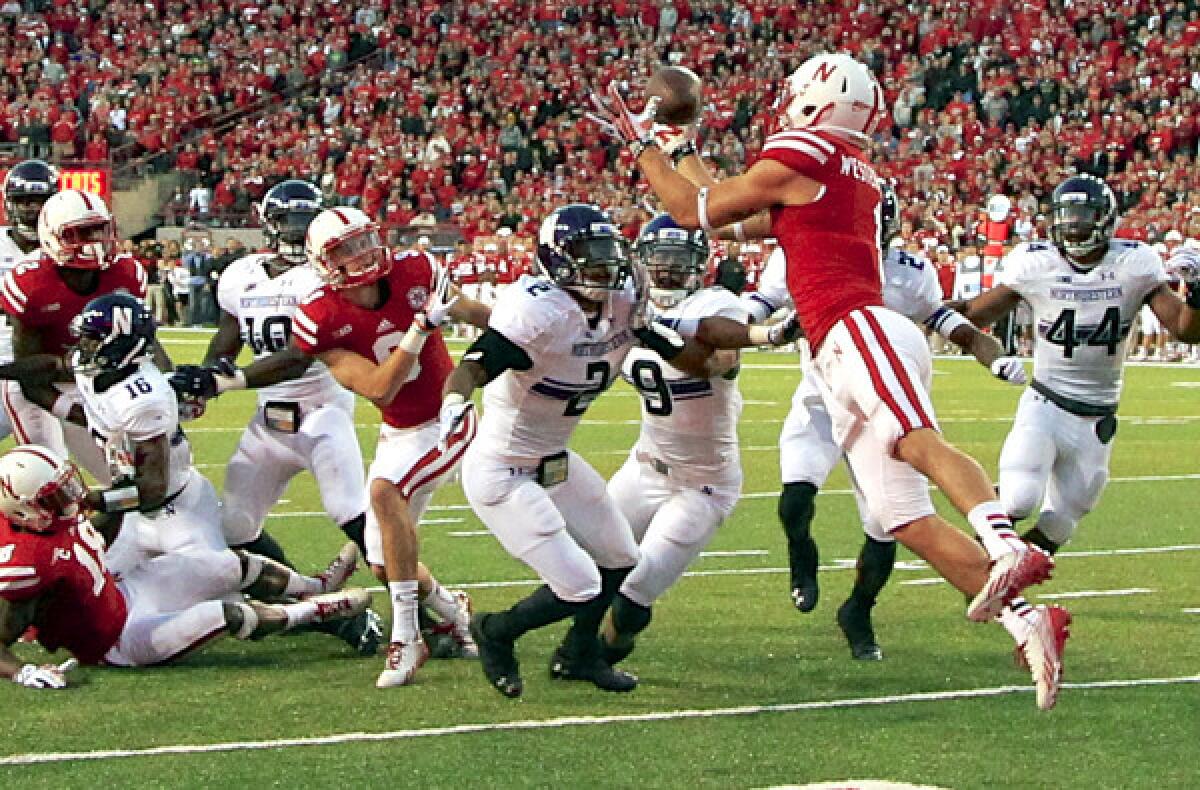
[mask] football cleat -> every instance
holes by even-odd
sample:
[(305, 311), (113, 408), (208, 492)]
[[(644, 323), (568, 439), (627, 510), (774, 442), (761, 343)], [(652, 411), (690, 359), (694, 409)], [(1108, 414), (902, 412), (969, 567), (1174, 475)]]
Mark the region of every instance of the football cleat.
[(549, 669), (551, 677), (558, 680), (581, 681), (591, 682), (600, 689), (615, 692), (629, 692), (636, 688), (638, 681), (636, 676), (612, 667), (599, 654), (576, 658), (569, 658), (560, 646), (552, 656)]
[[(309, 597), (304, 603), (316, 603), (316, 613), (311, 617), (311, 622), (320, 623), (326, 623), (335, 620), (351, 618), (363, 613), (369, 606), (371, 597), (370, 592), (361, 588), (356, 588), (332, 593), (326, 593)], [(288, 604), (284, 606), (299, 606), (303, 604)]]
[(470, 622), (470, 632), (477, 645), (482, 669), (492, 687), (508, 698), (517, 698), (523, 693), (523, 682), (519, 674), (519, 666), (515, 656), (515, 643), (510, 640), (495, 639), (486, 635), (484, 625), (489, 614), (472, 615)]
[(864, 609), (848, 598), (837, 611), (837, 622), (849, 644), (854, 659), (865, 661), (882, 661), (883, 653), (875, 638), (870, 616), (870, 609)]
[(434, 627), (434, 633), (443, 633), (449, 636), (457, 647), (454, 658), (476, 659), (480, 656), (478, 646), (471, 633), (470, 626), (472, 611), (471, 599), (465, 591), (457, 590), (450, 592), (457, 604), (455, 617), (451, 620)]
[(322, 592), (328, 593), (340, 590), (356, 570), (358, 561), (358, 547), (353, 541), (348, 541), (341, 549), (336, 557), (331, 561), (326, 570), (317, 575), (317, 579), (322, 583)]
[(357, 615), (331, 624), (327, 632), (341, 639), (353, 648), (361, 656), (366, 657), (375, 656), (384, 637), (381, 618), (373, 609), (369, 608)]
[(1066, 642), (1070, 635), (1069, 627), (1073, 618), (1065, 608), (1054, 605), (1040, 605), (1035, 608), (1039, 616), (1036, 623), (1031, 628), (1024, 643), (1016, 648), (1015, 654), (1017, 665), (1031, 672), (1036, 688), (1037, 707), (1042, 710), (1049, 710), (1055, 706), (1062, 678), (1063, 656)]
[(975, 622), (987, 622), (995, 618), (1011, 600), (1028, 587), (1048, 580), (1054, 567), (1054, 559), (1041, 548), (1027, 544), (1026, 548), (1009, 553), (993, 561), (988, 578), (984, 586), (967, 607), (967, 618)]
[(423, 640), (419, 639), (413, 644), (406, 644), (399, 642), (392, 642), (388, 645), (384, 668), (378, 677), (375, 686), (380, 689), (408, 685), (412, 683), (418, 670), (429, 657), (429, 651)]
[(816, 577), (806, 577), (801, 580), (793, 580), (793, 586), (791, 590), (791, 597), (794, 608), (803, 613), (809, 613), (815, 608), (818, 600), (819, 590)]
[(610, 643), (605, 639), (601, 638), (601, 657), (610, 666), (614, 666), (629, 656), (636, 646), (635, 637), (626, 635), (618, 634), (616, 643)]

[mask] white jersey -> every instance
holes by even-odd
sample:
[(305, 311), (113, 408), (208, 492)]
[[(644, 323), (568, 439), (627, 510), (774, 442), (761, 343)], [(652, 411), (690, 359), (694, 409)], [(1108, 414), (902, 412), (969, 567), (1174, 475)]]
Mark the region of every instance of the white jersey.
[[(926, 259), (898, 248), (891, 248), (884, 259), (882, 268), (883, 302), (885, 307), (935, 331), (940, 331), (952, 311), (942, 305), (943, 298), (935, 267)], [(742, 305), (755, 321), (761, 322), (778, 310), (793, 306), (786, 279), (786, 261), (781, 247), (777, 248), (768, 259), (761, 276), (758, 291), (742, 296)]]
[[(99, 445), (104, 448), (112, 466), (124, 464), (132, 466), (132, 447), (134, 442), (145, 441), (166, 434), (171, 444), (169, 463), (167, 493), (171, 495), (182, 489), (191, 475), (192, 456), (189, 443), (179, 426), (177, 397), (166, 377), (150, 359), (141, 362), (137, 371), (100, 392), (95, 389), (96, 377), (76, 373), (78, 391), (91, 433)], [(114, 479), (122, 472), (114, 468)]]
[[(36, 248), (28, 253), (23, 251), (12, 236), (12, 227), (0, 227), (0, 280), (19, 264), (26, 261), (36, 261), (40, 255), (40, 249)], [(13, 359), (13, 350), (12, 346), (13, 330), (6, 314), (0, 311), (0, 364), (10, 363)]]
[(509, 369), (488, 384), (484, 391), (484, 411), (475, 445), (486, 446), (488, 452), (511, 458), (537, 459), (564, 451), (573, 431), (591, 402), (611, 385), (635, 339), (628, 325), (635, 297), (631, 286), (611, 294), (594, 329), (573, 296), (548, 279), (525, 275), (501, 294), (491, 313), (489, 327), (526, 352), (533, 366), (523, 371)]
[(1034, 355), (1034, 379), (1059, 395), (1093, 405), (1116, 406), (1121, 392), (1126, 343), (1133, 321), (1150, 293), (1168, 279), (1160, 255), (1142, 242), (1113, 239), (1103, 259), (1088, 271), (1073, 267), (1050, 242), (1040, 241), (1020, 244), (1003, 259), (996, 281), (1018, 293), (1031, 307), (1036, 328)]
[[(307, 264), (294, 267), (272, 278), (267, 271), (267, 262), (274, 257), (273, 253), (255, 253), (235, 261), (222, 273), (218, 285), (217, 297), (220, 308), (238, 322), (243, 342), (252, 349), (257, 360), (289, 347), (292, 330), (292, 316), (302, 300), (323, 284), (314, 269)], [(258, 389), (259, 404), (269, 401), (287, 401), (303, 403), (308, 410), (345, 396), (346, 392), (336, 381), (323, 362), (315, 360), (300, 378)]]
[[(642, 398), (642, 425), (637, 448), (673, 468), (710, 474), (725, 471), (739, 462), (737, 424), (742, 408), (742, 400), (734, 371), (732, 376), (701, 379), (690, 376), (662, 360), (656, 352), (636, 346), (626, 355), (621, 376), (638, 390)], [(747, 320), (747, 311), (732, 293), (720, 286), (698, 291), (664, 314), (663, 318), (691, 322), (714, 316), (726, 317), (744, 324)]]

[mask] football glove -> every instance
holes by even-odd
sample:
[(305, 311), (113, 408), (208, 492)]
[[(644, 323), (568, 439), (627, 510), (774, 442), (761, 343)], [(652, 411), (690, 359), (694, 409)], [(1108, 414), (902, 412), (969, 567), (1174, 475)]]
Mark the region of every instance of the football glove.
[(993, 375), (1002, 380), (1017, 386), (1024, 385), (1027, 381), (1026, 371), (1021, 360), (1015, 356), (997, 358), (991, 365), (991, 371)]
[(182, 365), (177, 367), (168, 380), (179, 396), (206, 399), (210, 399), (230, 390), (247, 388), (244, 372), (240, 370), (232, 360), (222, 357), (210, 366)]
[(652, 96), (640, 114), (636, 113), (629, 109), (616, 83), (609, 84), (605, 92), (607, 98), (601, 98), (596, 92), (589, 95), (595, 111), (586, 113), (587, 117), (599, 126), (602, 132), (619, 142), (630, 147), (637, 158), (647, 146), (656, 144), (657, 140), (654, 131), (654, 117), (661, 98)]
[(659, 147), (676, 163), (686, 156), (695, 152), (696, 148), (695, 142), (698, 122), (681, 126), (657, 123), (652, 126), (652, 132)]
[(443, 267), (438, 267), (434, 279), (433, 285), (422, 309), (414, 319), (421, 331), (430, 333), (448, 322), (450, 310), (457, 302), (460, 296), (449, 297), (451, 280), (448, 270)]
[(445, 451), (452, 436), (464, 419), (468, 410), (473, 408), (473, 402), (462, 399), (460, 395), (453, 394), (444, 400), (439, 414), (439, 432), (437, 446), (440, 453)]
[(65, 689), (68, 685), (67, 674), (78, 666), (78, 661), (72, 658), (58, 665), (49, 664), (40, 666), (32, 664), (26, 664), (12, 676), (12, 681), (18, 685), (33, 689)]
[(782, 346), (797, 340), (801, 333), (801, 329), (798, 315), (795, 310), (790, 310), (784, 317), (769, 326), (768, 339), (770, 346)]

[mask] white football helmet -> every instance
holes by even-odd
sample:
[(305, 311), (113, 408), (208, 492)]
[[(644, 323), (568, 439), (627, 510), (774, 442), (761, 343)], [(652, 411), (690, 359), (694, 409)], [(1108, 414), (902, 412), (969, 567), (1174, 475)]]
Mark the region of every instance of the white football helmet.
[(313, 219), (306, 234), (305, 247), (307, 258), (323, 281), (332, 288), (339, 289), (370, 284), (387, 275), (391, 269), (391, 257), (381, 238), (379, 226), (358, 208), (338, 207), (324, 210)]
[(868, 68), (847, 54), (823, 54), (812, 57), (796, 69), (786, 80), (784, 92), (777, 103), (777, 129), (808, 129), (830, 132), (862, 147), (883, 125), (887, 114), (883, 92)]
[(1011, 200), (1005, 195), (997, 194), (988, 199), (986, 208), (986, 212), (989, 219), (994, 222), (1004, 222), (1008, 217), (1011, 210)]
[(24, 529), (37, 532), (52, 532), (57, 526), (74, 520), (81, 511), (82, 503), (87, 490), (79, 471), (74, 463), (41, 446), (33, 445), (19, 445), (0, 458), (0, 512), (13, 524)]
[(103, 199), (95, 195), (78, 190), (64, 190), (47, 199), (38, 217), (38, 236), (42, 248), (59, 266), (76, 269), (107, 269), (112, 263), (116, 253), (116, 231), (114, 219)]

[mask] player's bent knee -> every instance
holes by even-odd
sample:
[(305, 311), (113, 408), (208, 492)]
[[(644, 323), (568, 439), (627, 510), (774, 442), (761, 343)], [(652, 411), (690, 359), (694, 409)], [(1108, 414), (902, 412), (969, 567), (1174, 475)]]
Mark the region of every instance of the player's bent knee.
[(623, 593), (618, 593), (612, 604), (612, 621), (614, 629), (622, 634), (636, 634), (648, 627), (652, 619), (652, 610), (650, 606), (645, 606), (630, 599)]
[(999, 480), (999, 499), (1010, 518), (1017, 520), (1029, 517), (1038, 505), (1042, 497), (1042, 489), (1038, 478), (1031, 475), (1002, 471)]

